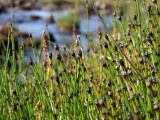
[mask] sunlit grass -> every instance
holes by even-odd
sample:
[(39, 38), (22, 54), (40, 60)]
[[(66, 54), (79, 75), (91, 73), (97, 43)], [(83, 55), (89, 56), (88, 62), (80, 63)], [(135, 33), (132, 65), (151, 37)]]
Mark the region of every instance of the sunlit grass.
[[(160, 3), (147, 3), (143, 8), (143, 4), (135, 0), (132, 5), (135, 6), (135, 18), (125, 17), (115, 14), (115, 24), (114, 33), (102, 32), (97, 33), (98, 44), (92, 40), (89, 41), (87, 52), (85, 52), (80, 45), (81, 40), (79, 36), (73, 41), (70, 48), (54, 45), (54, 53), (50, 54), (47, 49), (53, 47), (49, 44), (47, 47), (47, 37), (43, 35), (42, 39), (43, 41), (38, 56), (35, 55), (34, 59), (28, 58), (27, 63), (25, 63), (24, 52), (24, 44), (20, 45), (18, 50), (15, 49), (14, 38), (14, 32), (11, 25), (8, 34), (8, 44), (2, 55), (2, 61), (3, 63), (0, 69), (0, 119), (29, 119), (33, 120), (38, 119), (63, 119), (85, 120), (94, 119), (110, 119), (108, 120), (121, 119), (123, 120), (128, 119), (135, 119), (139, 120), (144, 119), (149, 120), (153, 119), (158, 120), (160, 117), (159, 113), (160, 109), (160, 70), (159, 72), (160, 64), (160, 37), (159, 33), (160, 19), (156, 9), (159, 9)], [(148, 8), (148, 4), (152, 6), (152, 9)], [(32, 45), (33, 50), (35, 50), (33, 43)], [(42, 59), (44, 53), (45, 55), (44, 60)]]

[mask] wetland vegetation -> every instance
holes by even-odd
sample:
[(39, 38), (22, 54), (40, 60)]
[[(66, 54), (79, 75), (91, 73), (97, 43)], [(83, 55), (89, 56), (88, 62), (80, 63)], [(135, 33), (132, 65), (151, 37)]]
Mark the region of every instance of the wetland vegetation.
[[(105, 0), (95, 4), (94, 1), (80, 1), (76, 0), (73, 2), (69, 2), (45, 3), (38, 2), (31, 7), (29, 4), (23, 3), (24, 6), (20, 8), (10, 8), (8, 2), (8, 10), (4, 4), (0, 5), (0, 18), (6, 18), (5, 14), (9, 14), (10, 9), (14, 10), (15, 15), (11, 20), (12, 24), (6, 25), (8, 18), (1, 23), (0, 32), (0, 119), (12, 120), (39, 120), (43, 119), (50, 120), (135, 120), (160, 120), (160, 2), (157, 0), (138, 0), (128, 1), (122, 0), (116, 1), (116, 0), (104, 2)], [(67, 11), (71, 10), (71, 14), (67, 14), (58, 10), (58, 18), (56, 13), (52, 13), (53, 5), (55, 11), (58, 7), (62, 10), (68, 8)], [(49, 12), (38, 10), (39, 7), (45, 4), (48, 6), (42, 10), (46, 10), (51, 5)], [(32, 33), (37, 27), (41, 29), (39, 33)], [(106, 18), (111, 17), (112, 22), (107, 23)], [(36, 23), (43, 24), (42, 27), (34, 26)], [(26, 8), (30, 10), (35, 7), (31, 13), (25, 10)], [(25, 23), (28, 24), (24, 27), (19, 27)], [(32, 55), (26, 53), (31, 50)], [(65, 35), (69, 35), (68, 39), (65, 38)], [(57, 29), (58, 27), (63, 28), (63, 30)], [(97, 19), (90, 19), (95, 16)], [(6, 8), (6, 10), (1, 10), (1, 8)], [(86, 16), (84, 20), (81, 16)], [(56, 34), (60, 36), (56, 38)], [(13, 19), (16, 18), (16, 23)], [(24, 17), (27, 19), (20, 19)]]

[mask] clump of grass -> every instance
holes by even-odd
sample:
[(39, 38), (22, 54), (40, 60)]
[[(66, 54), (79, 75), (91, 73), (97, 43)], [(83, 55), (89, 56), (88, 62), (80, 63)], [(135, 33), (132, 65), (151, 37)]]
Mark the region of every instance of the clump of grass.
[(73, 16), (75, 15), (72, 13), (69, 14), (60, 18), (57, 22), (57, 26), (60, 30), (72, 32), (74, 27), (75, 27), (76, 30), (80, 29), (79, 28), (79, 23), (80, 21), (78, 17), (75, 22), (75, 18)]
[[(154, 2), (147, 2), (143, 8), (141, 2), (137, 0), (134, 4), (136, 8), (136, 17), (129, 19), (123, 17), (117, 20), (117, 16), (115, 16), (116, 26), (116, 31), (113, 36), (111, 33), (105, 33), (99, 32), (98, 37), (99, 43), (89, 42), (89, 47), (86, 54), (84, 52), (80, 45), (81, 40), (79, 36), (73, 42), (72, 46), (69, 50), (64, 46), (62, 50), (59, 45), (55, 45), (55, 53), (52, 55), (44, 55), (49, 63), (50, 71), (55, 74), (49, 74), (46, 70), (42, 56), (43, 47), (47, 49), (47, 36), (44, 32), (43, 37), (44, 42), (38, 57), (34, 57), (38, 59), (28, 59), (27, 65), (24, 60), (24, 49), (23, 44), (16, 53), (14, 47), (14, 37), (12, 29), (9, 32), (8, 46), (12, 45), (12, 50), (7, 47), (1, 56), (4, 63), (0, 69), (0, 85), (1, 83), (0, 92), (0, 118), (3, 119), (110, 119), (144, 119), (148, 120), (153, 119), (159, 120), (160, 116), (160, 88), (160, 78), (159, 80), (160, 73), (159, 69), (160, 65), (160, 48), (159, 32), (160, 20), (158, 12), (160, 4)], [(44, 49), (44, 54), (48, 50)], [(10, 63), (10, 67), (7, 65)]]

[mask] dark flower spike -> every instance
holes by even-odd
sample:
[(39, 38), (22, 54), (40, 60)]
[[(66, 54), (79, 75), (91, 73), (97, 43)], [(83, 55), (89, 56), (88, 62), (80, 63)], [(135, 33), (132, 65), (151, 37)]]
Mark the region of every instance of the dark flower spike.
[(157, 4), (157, 0), (152, 0), (152, 3)]
[(59, 47), (56, 43), (55, 46), (56, 51), (60, 52), (59, 51)]
[[(129, 58), (128, 58), (120, 47), (119, 47), (117, 42), (115, 38), (112, 37), (111, 33), (110, 33), (108, 28), (105, 23), (101, 15), (97, 9), (96, 8), (94, 4), (94, 1), (92, 0), (91, 4), (92, 2), (92, 6), (96, 14), (97, 14), (101, 21), (104, 26), (104, 27), (111, 38), (116, 46), (117, 46), (119, 51), (122, 55), (123, 56), (125, 57), (127, 61), (132, 67), (136, 73), (140, 78), (144, 80), (144, 78), (141, 74), (139, 69), (133, 65)], [(112, 49), (113, 47), (110, 41), (109, 41), (111, 45)]]
[(29, 65), (32, 66), (33, 66), (33, 62), (31, 57), (28, 62)]

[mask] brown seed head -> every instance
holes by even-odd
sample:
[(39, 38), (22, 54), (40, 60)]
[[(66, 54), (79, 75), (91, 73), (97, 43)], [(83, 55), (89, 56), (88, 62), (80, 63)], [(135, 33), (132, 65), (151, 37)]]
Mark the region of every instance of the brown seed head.
[(46, 69), (49, 65), (48, 60), (48, 38), (46, 33), (45, 30), (42, 34), (43, 40), (43, 45), (44, 59), (44, 63), (46, 67)]

